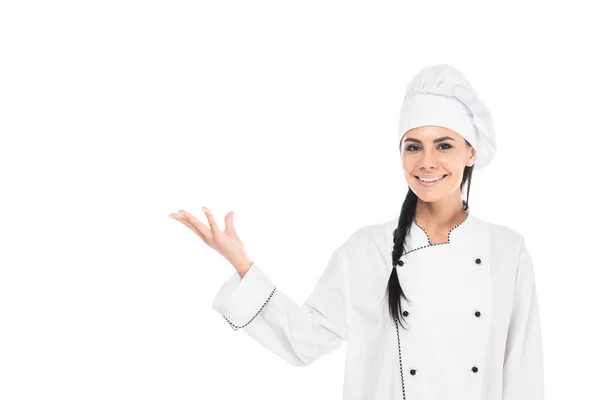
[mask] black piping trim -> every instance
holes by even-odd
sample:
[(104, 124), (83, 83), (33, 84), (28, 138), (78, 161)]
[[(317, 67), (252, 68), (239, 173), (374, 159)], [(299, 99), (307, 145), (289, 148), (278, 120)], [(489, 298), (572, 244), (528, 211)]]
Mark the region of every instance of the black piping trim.
[(243, 328), (247, 326), (260, 312), (271, 298), (273, 295), (276, 289), (276, 287), (275, 286), (273, 290), (267, 299), (255, 315), (245, 324), (241, 326), (238, 326), (234, 324), (224, 315), (222, 315), (227, 321), (233, 329), (235, 331), (241, 328)]
[(467, 220), (470, 216), (470, 211), (465, 218), (451, 229), (448, 233), (447, 238), (449, 239), (445, 242), (439, 243), (431, 243), (430, 237), (429, 236), (425, 229), (419, 225), (416, 221), (416, 219), (413, 220), (416, 226), (420, 228), (425, 234), (427, 236), (428, 244), (408, 251), (403, 254), (403, 256), (417, 250), (430, 247), (433, 246), (441, 245), (450, 244), (450, 236), (453, 230), (454, 230), (459, 226), (466, 222)]
[(406, 400), (405, 389), (403, 374), (402, 358), (401, 354), (401, 350), (399, 332), (398, 324), (398, 320), (396, 317), (395, 322), (397, 334), (398, 349), (399, 357), (400, 371), (401, 375), (402, 389), (403, 399)]

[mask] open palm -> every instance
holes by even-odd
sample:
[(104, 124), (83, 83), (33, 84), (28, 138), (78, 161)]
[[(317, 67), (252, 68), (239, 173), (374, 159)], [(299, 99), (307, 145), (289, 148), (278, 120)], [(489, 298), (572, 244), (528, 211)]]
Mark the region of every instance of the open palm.
[(225, 217), (225, 230), (221, 231), (211, 212), (206, 207), (202, 207), (207, 217), (209, 223), (209, 227), (193, 215), (184, 210), (179, 210), (179, 213), (168, 214), (170, 217), (179, 221), (188, 227), (191, 231), (195, 233), (209, 246), (219, 253), (235, 266), (249, 261), (241, 240), (235, 229), (233, 222), (233, 211), (228, 213)]

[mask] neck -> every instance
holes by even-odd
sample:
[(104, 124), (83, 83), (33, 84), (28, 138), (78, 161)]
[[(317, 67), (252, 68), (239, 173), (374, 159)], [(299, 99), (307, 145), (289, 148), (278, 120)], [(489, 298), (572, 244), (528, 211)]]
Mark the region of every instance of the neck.
[(425, 202), (419, 200), (417, 203), (415, 218), (416, 223), (427, 231), (434, 234), (438, 233), (443, 234), (447, 232), (467, 217), (468, 213), (463, 207), (462, 200), (457, 203), (453, 203), (451, 206)]

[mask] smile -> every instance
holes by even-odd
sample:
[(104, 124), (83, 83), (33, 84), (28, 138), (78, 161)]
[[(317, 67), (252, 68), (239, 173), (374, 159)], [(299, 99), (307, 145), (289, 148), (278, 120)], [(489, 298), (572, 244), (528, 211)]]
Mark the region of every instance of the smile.
[(419, 177), (418, 176), (416, 177), (420, 184), (425, 187), (431, 187), (435, 185), (441, 181), (446, 177), (449, 175), (444, 175), (440, 177), (439, 177), (436, 179), (427, 178), (427, 181), (423, 180)]

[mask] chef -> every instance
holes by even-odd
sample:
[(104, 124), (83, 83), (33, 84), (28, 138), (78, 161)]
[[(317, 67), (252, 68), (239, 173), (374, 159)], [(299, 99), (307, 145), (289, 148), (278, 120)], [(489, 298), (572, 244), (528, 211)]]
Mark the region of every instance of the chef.
[[(343, 399), (472, 400), (542, 400), (544, 396), (543, 357), (539, 314), (532, 259), (523, 236), (516, 230), (475, 217), (469, 207), (468, 195), (473, 171), (489, 164), (496, 151), (496, 140), (490, 111), (462, 73), (450, 65), (434, 65), (423, 69), (407, 85), (400, 116), (398, 143), (405, 177), (409, 188), (399, 216), (383, 223), (370, 225), (357, 230), (333, 251), (322, 275), (302, 306), (277, 288), (256, 262), (248, 262), (249, 268), (236, 271), (220, 288), (212, 305), (227, 321), (234, 330), (241, 329), (292, 365), (305, 366), (347, 342)], [(218, 228), (210, 211), (205, 208), (210, 228), (185, 212), (186, 225), (195, 227), (206, 242), (218, 249), (227, 237)], [(225, 222), (232, 232), (231, 218)], [(461, 197), (466, 187), (466, 201)]]

